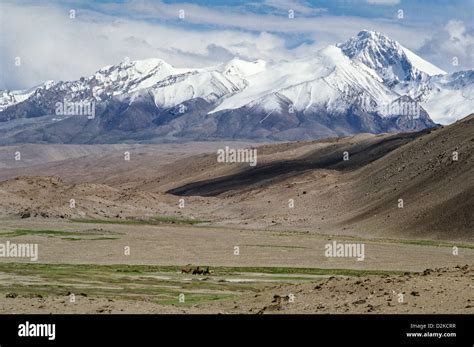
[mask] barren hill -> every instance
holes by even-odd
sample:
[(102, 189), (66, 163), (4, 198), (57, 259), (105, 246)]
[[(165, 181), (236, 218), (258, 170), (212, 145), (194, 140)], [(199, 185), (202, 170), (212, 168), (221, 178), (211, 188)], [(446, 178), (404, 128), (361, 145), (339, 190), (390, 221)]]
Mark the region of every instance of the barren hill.
[[(21, 177), (0, 183), (0, 214), (27, 217), (41, 216), (51, 218), (146, 218), (156, 215), (177, 216), (207, 220), (215, 224), (223, 224), (251, 228), (293, 229), (368, 237), (388, 236), (458, 240), (473, 240), (474, 181), (473, 176), (474, 114), (452, 125), (415, 133), (374, 135), (368, 134), (315, 141), (259, 145), (258, 149), (258, 165), (252, 168), (246, 163), (217, 163), (215, 150), (227, 143), (214, 144), (152, 145), (130, 147), (132, 161), (124, 161), (122, 157), (127, 145), (102, 147), (97, 150), (74, 148), (75, 157), (67, 159), (60, 158), (51, 163), (36, 163), (32, 166), (9, 167), (3, 171), (6, 177), (32, 175), (36, 177)], [(76, 199), (77, 209), (70, 210), (69, 199)], [(186, 202), (185, 208), (180, 208), (177, 203), (183, 197)], [(349, 160), (343, 160), (343, 152), (348, 152)], [(247, 144), (228, 143), (236, 148)], [(60, 176), (60, 179), (40, 176)], [(33, 150), (40, 151), (45, 148), (40, 147)]]
[[(245, 200), (267, 198), (269, 205), (275, 200), (281, 201), (280, 207), (272, 206), (268, 212), (278, 220), (280, 214), (292, 219), (297, 215), (310, 227), (316, 223), (315, 219), (328, 219), (345, 229), (368, 230), (419, 235), (426, 234), (449, 233), (446, 238), (472, 233), (474, 222), (472, 211), (474, 207), (474, 160), (472, 155), (474, 147), (474, 114), (450, 126), (417, 133), (371, 136), (367, 138), (345, 138), (315, 149), (296, 159), (281, 159), (253, 168), (247, 168), (230, 175), (187, 184), (168, 191), (176, 195), (225, 196), (240, 197), (239, 191), (244, 191)], [(284, 206), (287, 200), (296, 197), (304, 207), (290, 210)], [(343, 154), (346, 150), (349, 154), (349, 161), (343, 161)], [(304, 224), (297, 221), (298, 226)]]

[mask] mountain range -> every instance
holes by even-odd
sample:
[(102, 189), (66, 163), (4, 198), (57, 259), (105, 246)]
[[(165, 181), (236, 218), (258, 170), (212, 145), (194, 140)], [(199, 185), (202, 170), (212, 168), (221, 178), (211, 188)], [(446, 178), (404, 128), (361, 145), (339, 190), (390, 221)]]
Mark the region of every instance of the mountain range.
[(251, 61), (235, 58), (226, 63), (206, 68), (177, 68), (161, 59), (126, 61), (102, 68), (93, 75), (74, 81), (48, 81), (34, 88), (18, 91), (0, 90), (0, 144), (25, 143), (93, 143), (148, 142), (225, 139), (248, 139), (258, 141), (282, 140), (286, 141), (305, 140), (362, 133), (376, 133), (416, 131), (436, 126), (437, 122), (450, 123), (471, 113), (474, 106), (474, 70), (462, 71), (449, 74), (418, 56), (397, 42), (380, 33), (364, 30), (346, 42), (319, 50), (313, 56), (291, 61), (268, 62), (261, 60)]

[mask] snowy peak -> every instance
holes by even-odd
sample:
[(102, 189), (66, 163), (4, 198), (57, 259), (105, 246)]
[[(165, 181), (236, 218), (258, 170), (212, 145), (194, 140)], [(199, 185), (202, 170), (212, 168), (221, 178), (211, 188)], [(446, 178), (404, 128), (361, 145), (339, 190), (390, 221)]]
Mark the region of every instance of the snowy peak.
[(248, 61), (242, 60), (238, 58), (234, 58), (228, 62), (224, 65), (223, 70), (224, 75), (243, 77), (251, 76), (261, 72), (265, 71), (266, 66), (266, 62), (262, 60), (258, 60), (250, 62)]
[(267, 63), (262, 60), (248, 61), (238, 58), (213, 66), (200, 68), (178, 68), (161, 59), (129, 60), (105, 67), (90, 75), (73, 81), (48, 82), (38, 87), (21, 91), (0, 91), (0, 129), (3, 122), (16, 121), (22, 125), (22, 118), (50, 117), (55, 126), (32, 130), (23, 134), (21, 138), (30, 140), (32, 136), (43, 142), (43, 130), (53, 138), (66, 139), (64, 134), (54, 132), (58, 129), (68, 129), (90, 121), (86, 118), (55, 117), (57, 102), (97, 103), (94, 133), (84, 135), (83, 141), (93, 141), (102, 135), (126, 139), (141, 139), (155, 136), (197, 138), (264, 138), (282, 140), (295, 140), (369, 132), (414, 131), (434, 126), (433, 118), (436, 122), (449, 123), (472, 112), (474, 105), (474, 71), (465, 71), (449, 75), (421, 58), (395, 41), (377, 32), (364, 30), (343, 44), (328, 46), (305, 58)]
[(310, 58), (273, 64), (266, 69), (264, 73), (252, 75), (245, 79), (249, 83), (244, 90), (228, 97), (214, 109), (211, 113), (242, 108), (257, 108), (265, 112), (282, 112), (282, 98), (296, 111), (305, 112), (323, 107), (333, 110), (345, 109), (362, 97), (370, 99), (375, 99), (382, 103), (387, 103), (400, 96), (390, 90), (375, 73), (372, 69), (359, 62), (350, 60), (338, 47), (332, 45), (322, 49)]
[(239, 78), (231, 78), (234, 76), (226, 76), (217, 71), (211, 71), (203, 70), (203, 71), (187, 73), (166, 78), (159, 82), (149, 89), (154, 98), (155, 105), (158, 107), (173, 107), (187, 101), (199, 98), (211, 103), (215, 103), (221, 98), (228, 94), (240, 91), (247, 85)]
[(189, 72), (193, 69), (182, 69), (176, 68), (161, 59), (152, 58), (143, 60), (131, 61), (122, 62), (116, 65), (108, 66), (101, 69), (90, 78), (94, 85), (94, 95), (99, 97), (103, 94), (110, 95), (118, 95), (128, 92), (132, 92), (151, 87), (168, 76)]
[(9, 107), (16, 104), (26, 100), (35, 93), (38, 88), (47, 89), (51, 88), (54, 84), (54, 82), (50, 80), (38, 86), (25, 90), (16, 90), (12, 91), (6, 90), (0, 90), (0, 111)]
[(373, 31), (364, 30), (344, 43), (338, 45), (349, 58), (362, 63), (376, 71), (379, 75), (387, 84), (392, 85), (402, 82), (411, 81), (419, 81), (431, 76), (442, 74), (446, 74), (446, 72), (426, 61), (397, 42), (380, 33)]

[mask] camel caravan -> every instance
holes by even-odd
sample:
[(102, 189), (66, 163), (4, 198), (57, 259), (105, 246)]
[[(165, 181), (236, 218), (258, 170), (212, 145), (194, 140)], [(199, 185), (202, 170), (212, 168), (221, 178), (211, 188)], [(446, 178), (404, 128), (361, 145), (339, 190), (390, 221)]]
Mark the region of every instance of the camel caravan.
[(195, 267), (191, 266), (191, 264), (189, 264), (187, 265), (181, 269), (181, 273), (183, 274), (202, 275), (211, 275), (213, 272), (214, 271), (210, 271), (208, 266), (206, 269), (201, 269), (199, 266)]

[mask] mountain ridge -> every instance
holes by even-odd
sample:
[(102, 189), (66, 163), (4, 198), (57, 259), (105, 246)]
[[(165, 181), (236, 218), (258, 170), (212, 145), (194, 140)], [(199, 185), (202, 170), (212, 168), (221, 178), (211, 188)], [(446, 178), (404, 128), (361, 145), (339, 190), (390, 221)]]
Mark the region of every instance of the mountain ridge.
[[(458, 72), (450, 75), (419, 57), (395, 41), (377, 32), (364, 30), (344, 43), (324, 48), (311, 57), (271, 64), (262, 60), (250, 61), (234, 58), (228, 62), (209, 68), (176, 68), (163, 60), (155, 58), (136, 61), (127, 61), (104, 67), (91, 76), (68, 82), (48, 82), (33, 90), (22, 92), (0, 91), (0, 131), (4, 144), (21, 142), (100, 143), (127, 141), (198, 140), (219, 138), (265, 140), (307, 140), (321, 137), (350, 135), (362, 132), (380, 133), (385, 132), (416, 131), (435, 126), (430, 116), (453, 118), (460, 117), (474, 106), (474, 97), (470, 98), (474, 83), (474, 71)], [(61, 114), (55, 111), (58, 103), (94, 103), (94, 119)]]

